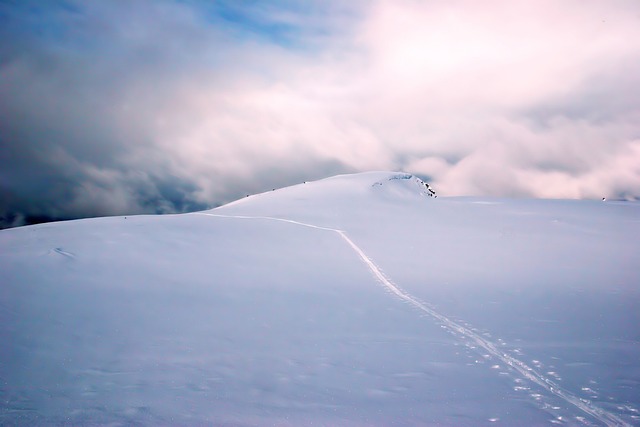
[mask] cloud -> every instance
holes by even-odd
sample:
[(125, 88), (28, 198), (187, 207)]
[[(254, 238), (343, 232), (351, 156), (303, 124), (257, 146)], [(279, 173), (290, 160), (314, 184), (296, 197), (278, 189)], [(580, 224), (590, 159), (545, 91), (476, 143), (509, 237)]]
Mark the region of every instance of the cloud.
[(473, 195), (586, 198), (637, 198), (640, 179), (638, 140), (640, 133), (640, 100), (634, 95), (640, 79), (640, 8), (635, 1), (499, 2), (373, 1), (367, 2), (296, 2), (254, 3), (184, 1), (3, 3), (0, 10), (0, 215), (6, 219), (34, 216), (67, 217), (150, 212), (180, 212), (217, 205), (251, 193), (337, 173), (376, 169), (401, 169), (428, 177), (441, 195)]

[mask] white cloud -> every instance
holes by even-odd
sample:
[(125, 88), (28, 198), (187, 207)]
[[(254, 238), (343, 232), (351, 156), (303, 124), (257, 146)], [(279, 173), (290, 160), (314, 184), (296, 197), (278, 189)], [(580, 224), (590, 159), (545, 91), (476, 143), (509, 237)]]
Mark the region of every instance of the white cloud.
[[(0, 124), (12, 147), (3, 161), (5, 194), (26, 194), (35, 201), (70, 195), (69, 211), (93, 204), (75, 186), (113, 188), (102, 199), (115, 210), (149, 210), (149, 200), (163, 200), (160, 182), (181, 182), (181, 200), (210, 205), (271, 186), (290, 185), (292, 179), (316, 178), (325, 174), (370, 169), (401, 169), (429, 176), (440, 194), (553, 197), (639, 197), (637, 139), (640, 132), (640, 102), (635, 94), (640, 73), (640, 6), (634, 1), (447, 2), (383, 1), (353, 4), (347, 11), (338, 3), (311, 3), (307, 10), (259, 6), (244, 11), (246, 21), (228, 22), (196, 2), (78, 3), (79, 12), (56, 12), (55, 21), (67, 30), (51, 39), (25, 36), (5, 26), (0, 75)], [(28, 171), (37, 168), (63, 190), (48, 193)], [(65, 152), (70, 164), (51, 160), (49, 152)]]

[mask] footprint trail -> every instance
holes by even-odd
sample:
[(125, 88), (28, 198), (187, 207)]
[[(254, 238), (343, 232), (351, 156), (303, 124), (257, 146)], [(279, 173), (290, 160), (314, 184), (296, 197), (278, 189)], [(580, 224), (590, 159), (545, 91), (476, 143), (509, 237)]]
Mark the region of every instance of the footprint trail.
[(265, 216), (242, 216), (205, 213), (195, 213), (215, 217), (243, 219), (256, 219), (269, 220), (288, 223), (316, 229), (335, 232), (344, 240), (361, 259), (382, 285), (398, 297), (437, 320), (450, 332), (459, 334), (468, 339), (517, 372), (523, 377), (539, 386), (548, 392), (558, 397), (607, 426), (631, 426), (627, 422), (615, 414), (597, 406), (587, 399), (581, 398), (564, 389), (551, 379), (519, 359), (500, 350), (498, 345), (470, 329), (439, 313), (407, 292), (402, 290), (389, 279), (384, 274), (371, 259), (343, 230), (315, 225), (292, 220)]

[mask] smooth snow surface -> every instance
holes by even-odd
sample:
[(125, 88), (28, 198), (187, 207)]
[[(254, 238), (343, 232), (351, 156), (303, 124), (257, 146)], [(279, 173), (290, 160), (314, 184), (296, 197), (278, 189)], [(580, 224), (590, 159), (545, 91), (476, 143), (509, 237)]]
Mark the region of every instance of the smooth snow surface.
[(640, 204), (625, 202), (432, 198), (421, 180), (406, 174), (379, 172), (334, 177), (249, 197), (213, 210), (187, 215), (116, 217), (45, 224), (0, 231), (0, 425), (291, 425), (640, 425)]

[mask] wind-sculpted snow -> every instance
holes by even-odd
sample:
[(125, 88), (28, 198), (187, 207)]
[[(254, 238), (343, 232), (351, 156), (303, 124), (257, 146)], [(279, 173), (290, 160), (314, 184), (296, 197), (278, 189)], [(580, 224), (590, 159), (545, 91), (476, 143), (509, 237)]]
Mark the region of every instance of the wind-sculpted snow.
[[(387, 182), (395, 180), (409, 180), (416, 184), (418, 188), (418, 194), (424, 195), (430, 197), (437, 197), (435, 192), (428, 183), (426, 183), (419, 178), (409, 174), (401, 173), (403, 174), (396, 174), (392, 175), (386, 179)], [(383, 186), (385, 181), (378, 181), (371, 185), (374, 187)]]
[(410, 174), (375, 172), (335, 177), (251, 196), (214, 210), (182, 215), (113, 217), (39, 225), (0, 231), (0, 425), (338, 425), (342, 426), (431, 425), (640, 425), (640, 310), (640, 252), (636, 236), (640, 234), (639, 203), (426, 197), (427, 187)]

